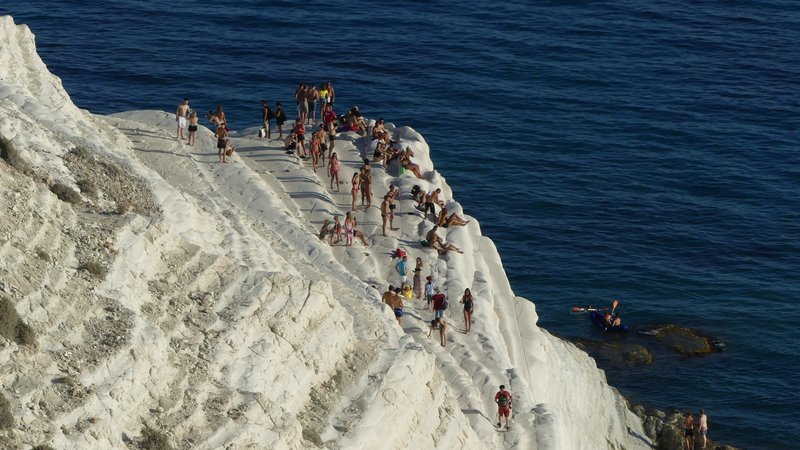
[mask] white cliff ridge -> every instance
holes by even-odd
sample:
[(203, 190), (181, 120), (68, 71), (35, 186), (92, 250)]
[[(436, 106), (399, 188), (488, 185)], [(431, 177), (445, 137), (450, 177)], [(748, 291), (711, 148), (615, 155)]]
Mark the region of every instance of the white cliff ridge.
[[(315, 236), (323, 219), (350, 211), (350, 185), (340, 184), (341, 192), (329, 189), (325, 168), (313, 173), (310, 164), (284, 154), (280, 142), (255, 138), (255, 130), (243, 130), (233, 142), (239, 149), (227, 165), (218, 163), (212, 133), (201, 126), (195, 148), (175, 140), (174, 114), (155, 111), (134, 111), (103, 117), (78, 109), (37, 55), (32, 32), (5, 16), (0, 19), (0, 134), (3, 141), (0, 174), (0, 296), (10, 302), (36, 335), (36, 346), (0, 337), (0, 393), (8, 400), (14, 426), (0, 430), (0, 448), (27, 448), (44, 443), (56, 448), (138, 448), (144, 424), (162, 433), (175, 448), (304, 448), (425, 449), (429, 448), (624, 449), (650, 448), (638, 420), (588, 355), (537, 326), (536, 305), (513, 294), (496, 248), (474, 219), (466, 226), (439, 231), (465, 253), (441, 256), (418, 245), (432, 223), (415, 210), (408, 193), (413, 185), (442, 189), (449, 210), (465, 215), (443, 177), (434, 169), (425, 140), (414, 129), (389, 127), (404, 148), (410, 146), (426, 179), (418, 180), (409, 173), (396, 177), (375, 166), (373, 184), (375, 206), (391, 183), (401, 188), (396, 231), (381, 237), (379, 208), (361, 209), (355, 214), (371, 245), (333, 246)], [(402, 327), (379, 297), (387, 285), (398, 283), (389, 252), (399, 246), (409, 251), (409, 262), (418, 256), (450, 297), (448, 346), (428, 336), (429, 313), (423, 301), (408, 301)], [(342, 160), (341, 181), (349, 180), (361, 159), (358, 135), (343, 133), (334, 148)], [(514, 394), (512, 427), (509, 432), (497, 433), (494, 394), (502, 383)], [(476, 299), (472, 335), (464, 334), (459, 294), (469, 286)]]

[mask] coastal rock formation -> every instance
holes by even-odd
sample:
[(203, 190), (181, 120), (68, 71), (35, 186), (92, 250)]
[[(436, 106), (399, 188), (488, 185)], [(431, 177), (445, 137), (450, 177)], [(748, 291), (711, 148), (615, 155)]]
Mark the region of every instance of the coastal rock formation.
[(689, 356), (697, 356), (721, 351), (725, 348), (718, 342), (697, 330), (672, 324), (649, 327), (647, 330), (642, 330), (641, 333), (651, 335), (659, 342), (677, 352)]
[(615, 342), (599, 341), (584, 339), (573, 339), (572, 341), (579, 348), (594, 356), (601, 358), (605, 361), (613, 363), (620, 363), (625, 362), (634, 365), (647, 365), (653, 363), (653, 355), (647, 347), (637, 344), (630, 344), (622, 342)]
[[(644, 425), (644, 430), (648, 437), (654, 441), (656, 450), (671, 450), (684, 448), (684, 432), (683, 423), (684, 415), (678, 411), (668, 414), (658, 409), (648, 409), (643, 406), (634, 406), (632, 409), (638, 417), (640, 417)], [(740, 450), (734, 447), (716, 442), (709, 438), (707, 441), (707, 449), (714, 450)], [(702, 441), (699, 437), (695, 444), (695, 448), (700, 448)]]
[[(28, 448), (45, 443), (55, 448), (135, 448), (146, 440), (167, 442), (176, 448), (523, 448), (527, 449), (650, 448), (640, 422), (585, 352), (537, 327), (536, 305), (513, 294), (493, 242), (481, 234), (478, 222), (446, 231), (445, 239), (465, 252), (441, 257), (418, 246), (419, 236), (430, 227), (405, 196), (399, 203), (398, 232), (392, 238), (380, 238), (378, 209), (358, 212), (360, 226), (373, 240), (371, 247), (332, 247), (315, 236), (321, 219), (349, 209), (349, 192), (331, 193), (324, 178), (281, 151), (279, 143), (244, 137), (235, 141), (239, 151), (230, 164), (217, 164), (212, 133), (201, 127), (195, 149), (175, 140), (173, 115), (157, 111), (135, 111), (102, 118), (77, 108), (37, 55), (31, 31), (4, 16), (0, 20), (0, 151), (0, 287), (23, 321), (35, 333), (35, 346), (6, 339), (0, 340), (0, 387), (14, 426), (0, 430), (0, 448)], [(419, 303), (410, 302), (401, 326), (380, 300), (379, 289), (395, 280), (388, 251), (400, 245), (420, 256), (452, 300), (447, 348), (426, 336), (427, 310)], [(449, 209), (464, 214), (442, 176), (435, 171), (424, 138), (408, 127), (391, 128), (403, 145), (412, 147), (426, 180), (406, 176), (395, 178), (376, 170), (375, 193), (382, 193), (391, 182), (407, 193), (413, 184), (441, 187)], [(493, 394), (502, 382), (514, 393), (514, 423), (509, 433), (496, 433)], [(473, 336), (460, 333), (456, 295), (470, 286), (477, 299)], [(361, 159), (358, 136), (345, 132), (335, 146), (349, 172)]]

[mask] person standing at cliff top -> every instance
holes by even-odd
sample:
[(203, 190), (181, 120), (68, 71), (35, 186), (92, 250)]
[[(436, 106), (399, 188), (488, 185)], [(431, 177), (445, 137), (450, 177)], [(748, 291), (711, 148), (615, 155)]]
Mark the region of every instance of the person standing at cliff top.
[(327, 93), (327, 103), (333, 107), (335, 100), (335, 92), (333, 87), (332, 82), (328, 81), (326, 85)]
[(196, 131), (197, 133), (199, 119), (196, 112), (191, 111), (189, 115), (188, 136), (187, 145), (194, 146), (196, 142)]
[(311, 84), (307, 92), (306, 97), (308, 105), (308, 110), (306, 114), (307, 116), (307, 123), (311, 123), (312, 119), (311, 117), (308, 117), (308, 112), (310, 112), (313, 117), (313, 121), (316, 122), (317, 108), (317, 102), (319, 98), (319, 94), (315, 84)]
[(189, 114), (190, 110), (189, 103), (188, 105), (189, 99), (184, 98), (178, 106), (176, 111), (177, 133), (177, 139), (184, 140), (184, 135), (183, 131), (186, 127), (187, 123), (187, 118)]
[(407, 256), (404, 255), (396, 264), (395, 267), (398, 274), (401, 278), (401, 284), (400, 286), (401, 290), (406, 286), (407, 282)]
[(298, 120), (304, 123), (308, 111), (307, 96), (307, 88), (305, 84), (301, 83), (298, 87), (295, 92), (295, 96), (297, 112), (297, 120)]
[(274, 113), (265, 100), (261, 100), (262, 110), (262, 119), (263, 127), (265, 131), (265, 138), (269, 139), (271, 138), (270, 125), (270, 120), (274, 117)]
[(282, 126), (285, 122), (286, 118), (286, 115), (281, 102), (276, 102), (276, 107), (274, 111), (276, 122), (277, 127), (279, 132), (279, 139), (282, 139)]
[(217, 138), (217, 144), (219, 160), (220, 163), (226, 163), (226, 150), (227, 146), (228, 134), (227, 130), (224, 124), (222, 122), (216, 129), (215, 135)]
[(687, 412), (684, 421), (684, 427), (685, 431), (684, 440), (685, 441), (687, 450), (694, 450), (694, 418), (691, 412)]
[(361, 190), (361, 206), (365, 206), (364, 205), (365, 198), (367, 202), (366, 209), (371, 208), (371, 201), (372, 195), (371, 188), (372, 174), (369, 159), (364, 159), (364, 163), (359, 173), (359, 177)]
[(335, 145), (335, 127), (334, 123), (336, 119), (336, 116), (330, 104), (324, 106), (324, 110), (321, 116), (323, 122), (324, 128), (328, 134), (329, 142), (329, 157), (331, 152), (332, 152)]
[(495, 402), (498, 406), (498, 417), (497, 428), (501, 427), (501, 423), (502, 417), (505, 417), (506, 425), (506, 430), (510, 430), (509, 419), (510, 413), (512, 405), (512, 397), (510, 392), (506, 391), (504, 385), (500, 385), (499, 388), (500, 390), (496, 393), (495, 398)]
[(699, 422), (699, 430), (698, 428), (699, 433), (702, 437), (703, 441), (701, 449), (705, 450), (707, 445), (707, 431), (708, 429), (707, 416), (704, 411), (704, 409), (700, 409)]

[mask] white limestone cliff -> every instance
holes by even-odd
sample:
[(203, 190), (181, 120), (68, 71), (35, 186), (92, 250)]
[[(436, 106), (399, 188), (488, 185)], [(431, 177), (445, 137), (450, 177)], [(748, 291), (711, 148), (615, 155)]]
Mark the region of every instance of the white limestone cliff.
[[(359, 211), (356, 215), (372, 246), (332, 247), (315, 236), (321, 220), (350, 210), (349, 185), (331, 192), (326, 175), (282, 153), (279, 142), (244, 137), (234, 140), (239, 150), (229, 164), (217, 164), (212, 133), (201, 126), (195, 148), (175, 141), (173, 115), (155, 111), (135, 111), (103, 117), (78, 109), (36, 53), (33, 33), (9, 17), (0, 17), (0, 137), (8, 142), (0, 168), (0, 296), (7, 298), (36, 335), (36, 347), (0, 338), (0, 392), (9, 400), (15, 426), (0, 431), (0, 448), (26, 448), (45, 443), (55, 448), (137, 448), (143, 424), (162, 431), (176, 448), (425, 448), (622, 449), (649, 448), (639, 421), (585, 353), (539, 328), (534, 304), (513, 294), (496, 248), (474, 219), (465, 227), (449, 229), (444, 237), (465, 252), (442, 257), (419, 248), (418, 241), (431, 224), (415, 212), (406, 194), (399, 203), (398, 232), (391, 238), (381, 238), (379, 210)], [(421, 302), (411, 302), (401, 328), (380, 298), (379, 290), (396, 281), (388, 252), (399, 246), (424, 259), (426, 267), (451, 294), (450, 333), (447, 348), (427, 336), (428, 313)], [(394, 129), (403, 146), (411, 146), (427, 178), (394, 177), (376, 168), (376, 199), (393, 183), (407, 193), (414, 184), (442, 188), (450, 210), (464, 214), (443, 177), (434, 169), (425, 140), (411, 128)], [(508, 433), (497, 433), (493, 395), (502, 382), (514, 393), (514, 424)], [(348, 180), (360, 159), (357, 136), (346, 132), (335, 146), (342, 160), (342, 180)], [(470, 286), (477, 299), (473, 335), (463, 335), (457, 293)], [(57, 185), (73, 190), (78, 200), (62, 201), (54, 193)]]

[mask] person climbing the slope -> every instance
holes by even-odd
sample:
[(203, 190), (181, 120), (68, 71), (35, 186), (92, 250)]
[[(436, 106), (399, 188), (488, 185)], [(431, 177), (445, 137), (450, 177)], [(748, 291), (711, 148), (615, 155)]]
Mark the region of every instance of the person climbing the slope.
[(447, 325), (444, 318), (434, 318), (429, 325), (431, 325), (428, 336), (429, 338), (432, 334), (434, 329), (438, 328), (440, 336), (440, 342), (443, 347), (447, 346), (446, 345), (446, 329)]
[(500, 385), (499, 388), (500, 390), (496, 393), (495, 398), (495, 402), (498, 406), (498, 417), (497, 428), (501, 427), (501, 421), (503, 416), (505, 416), (506, 424), (506, 430), (510, 430), (509, 419), (512, 401), (512, 397), (510, 393), (506, 391), (504, 385)]
[(446, 295), (440, 292), (439, 287), (434, 288), (435, 293), (432, 297), (434, 312), (434, 318), (438, 319), (444, 317), (445, 312), (448, 308), (448, 303)]

